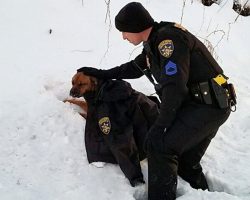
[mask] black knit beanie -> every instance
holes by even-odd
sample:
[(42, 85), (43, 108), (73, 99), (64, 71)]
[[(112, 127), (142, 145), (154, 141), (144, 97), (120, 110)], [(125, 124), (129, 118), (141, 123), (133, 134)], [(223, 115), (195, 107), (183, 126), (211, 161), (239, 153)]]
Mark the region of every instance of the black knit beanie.
[(124, 6), (119, 12), (115, 18), (115, 25), (118, 30), (122, 32), (126, 32), (137, 33), (141, 32), (152, 26), (154, 22), (153, 18), (151, 16), (147, 10), (143, 7), (141, 3), (137, 2), (131, 2)]

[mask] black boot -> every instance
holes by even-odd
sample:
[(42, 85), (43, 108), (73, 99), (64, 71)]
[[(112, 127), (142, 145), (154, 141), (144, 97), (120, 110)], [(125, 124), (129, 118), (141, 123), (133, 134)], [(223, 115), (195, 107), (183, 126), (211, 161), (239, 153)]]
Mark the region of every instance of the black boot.
[(150, 155), (148, 155), (148, 199), (151, 200), (172, 200), (176, 199), (177, 177), (177, 157), (172, 155), (165, 154), (159, 153), (150, 153)]
[(195, 188), (196, 189), (209, 190), (208, 186), (204, 173), (202, 172), (199, 177), (199, 178), (195, 180), (197, 181), (191, 182), (190, 183), (191, 187)]

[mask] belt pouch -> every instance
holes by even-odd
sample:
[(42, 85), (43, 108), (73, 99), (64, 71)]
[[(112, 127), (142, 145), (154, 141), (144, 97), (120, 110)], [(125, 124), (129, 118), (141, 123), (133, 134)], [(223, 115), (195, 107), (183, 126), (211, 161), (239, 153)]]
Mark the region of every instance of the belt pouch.
[(203, 82), (199, 83), (199, 85), (202, 97), (205, 104), (212, 104), (212, 100), (210, 90), (209, 83), (207, 82)]

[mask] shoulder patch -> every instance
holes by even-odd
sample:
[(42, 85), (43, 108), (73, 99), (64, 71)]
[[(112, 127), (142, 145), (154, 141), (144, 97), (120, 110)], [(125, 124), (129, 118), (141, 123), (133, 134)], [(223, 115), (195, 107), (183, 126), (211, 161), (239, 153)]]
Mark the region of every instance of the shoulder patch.
[(174, 45), (172, 40), (164, 40), (158, 45), (158, 49), (161, 55), (167, 58), (169, 58), (172, 54), (174, 50)]
[(165, 71), (166, 75), (173, 75), (177, 73), (177, 66), (174, 62), (170, 61), (165, 65)]
[(186, 31), (186, 30), (181, 24), (175, 23), (174, 26), (175, 27), (180, 29), (184, 31)]
[(111, 127), (111, 123), (109, 117), (104, 117), (100, 119), (98, 123), (99, 125), (100, 130), (106, 135), (108, 135), (110, 133)]

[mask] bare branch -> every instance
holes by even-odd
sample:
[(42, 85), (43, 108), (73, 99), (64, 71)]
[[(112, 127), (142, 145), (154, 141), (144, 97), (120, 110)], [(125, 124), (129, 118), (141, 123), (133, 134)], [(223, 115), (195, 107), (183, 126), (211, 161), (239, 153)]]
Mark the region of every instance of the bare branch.
[(250, 0), (247, 0), (243, 6), (239, 6), (241, 5), (237, 3), (239, 1), (234, 1), (233, 9), (238, 13), (238, 14), (235, 20), (234, 19), (234, 23), (236, 22), (240, 15), (247, 16), (249, 15), (250, 9), (250, 8), (247, 8), (246, 6), (249, 1)]
[(184, 14), (184, 9), (186, 4), (186, 0), (183, 0), (183, 4), (181, 17), (180, 24), (182, 24), (182, 22)]
[(230, 30), (231, 32), (231, 25), (234, 24), (230, 22), (229, 24), (228, 22), (228, 27), (227, 40), (229, 40)]
[(107, 19), (109, 19), (109, 23), (111, 23), (110, 10), (110, 0), (105, 0), (105, 1), (107, 8), (105, 19), (105, 24), (107, 21)]
[[(215, 47), (216, 49), (219, 45), (219, 44), (223, 39), (226, 34), (224, 30), (218, 30), (216, 26), (216, 29), (212, 32), (208, 34), (205, 38), (198, 36), (200, 38), (204, 40), (204, 43), (207, 48), (211, 54), (212, 54), (215, 59), (215, 60), (219, 60), (219, 57), (215, 51)], [(222, 33), (222, 35), (220, 39), (219, 40), (216, 45), (213, 46), (213, 45), (208, 38), (213, 34), (217, 34), (218, 33)]]
[(216, 30), (214, 31), (209, 34), (208, 34), (206, 38), (208, 38), (210, 35), (215, 34), (219, 32), (223, 34), (222, 35), (220, 39), (217, 43), (213, 48), (214, 50), (216, 48), (223, 39), (226, 34), (224, 30)]
[(205, 6), (203, 9), (203, 13), (202, 22), (199, 30), (200, 32), (204, 24), (205, 20)]
[(219, 58), (215, 51), (215, 47), (213, 47), (212, 43), (206, 38), (205, 38), (198, 36), (200, 38), (204, 40), (204, 45), (206, 46), (208, 50), (215, 59), (216, 60), (220, 59)]
[(127, 60), (131, 60), (131, 57), (134, 52), (138, 49), (142, 47), (142, 45), (139, 45), (139, 46), (133, 49), (131, 53), (129, 53), (129, 59)]
[(112, 0), (105, 0), (105, 1), (107, 8), (106, 14), (105, 17), (105, 22), (106, 24), (108, 19), (109, 20), (109, 24), (108, 27), (109, 25), (107, 36), (107, 47), (105, 52), (99, 63), (99, 65), (102, 63), (106, 56), (109, 50), (110, 44), (110, 33), (112, 26), (110, 14), (110, 1)]
[(214, 30), (214, 31), (210, 33), (205, 37), (207, 38), (211, 35), (216, 33), (219, 32), (223, 32), (221, 33), (225, 34), (224, 30)]
[[(241, 14), (241, 11), (239, 11), (237, 16), (233, 22), (228, 23), (228, 28), (229, 26), (228, 31), (227, 40), (229, 40), (229, 37), (231, 29), (231, 25), (237, 22), (238, 19)], [(244, 9), (249, 1), (250, 0), (247, 0), (243, 6), (242, 6), (240, 10), (244, 10)], [(234, 4), (235, 6), (235, 2), (234, 0)]]

